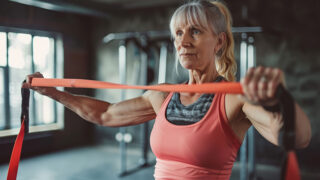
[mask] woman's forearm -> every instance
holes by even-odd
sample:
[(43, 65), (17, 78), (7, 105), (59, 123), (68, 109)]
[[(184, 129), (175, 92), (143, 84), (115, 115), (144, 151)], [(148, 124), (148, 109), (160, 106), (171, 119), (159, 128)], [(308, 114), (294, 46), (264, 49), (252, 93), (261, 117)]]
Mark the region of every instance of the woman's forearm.
[(110, 103), (94, 99), (89, 97), (77, 95), (74, 95), (64, 91), (60, 91), (55, 89), (51, 89), (50, 92), (46, 93), (46, 97), (47, 96), (59, 102), (69, 109), (77, 114), (84, 119), (88, 121), (99, 125), (103, 124), (102, 119), (101, 117), (104, 112), (106, 112), (110, 104)]
[[(295, 148), (299, 148), (298, 149), (307, 147), (309, 145), (311, 138), (311, 127), (310, 122), (308, 118), (304, 112), (296, 102), (295, 104)], [(283, 121), (282, 117), (278, 112), (277, 115), (273, 115), (271, 121), (272, 122), (274, 122), (275, 126), (270, 127), (273, 128), (272, 132), (274, 133), (274, 137), (278, 137), (279, 133), (279, 131), (282, 127), (283, 125)]]
[[(273, 113), (266, 110), (261, 106), (257, 105), (253, 105), (249, 103), (245, 103), (244, 108), (243, 106), (243, 111), (249, 119), (258, 132), (265, 138), (272, 143), (276, 145), (280, 145), (278, 141), (279, 132), (283, 125), (283, 120), (280, 112), (275, 112)], [(311, 128), (309, 119), (297, 103), (295, 103), (295, 113), (296, 111), (295, 120), (295, 148), (303, 148), (307, 147), (310, 142), (311, 138)]]

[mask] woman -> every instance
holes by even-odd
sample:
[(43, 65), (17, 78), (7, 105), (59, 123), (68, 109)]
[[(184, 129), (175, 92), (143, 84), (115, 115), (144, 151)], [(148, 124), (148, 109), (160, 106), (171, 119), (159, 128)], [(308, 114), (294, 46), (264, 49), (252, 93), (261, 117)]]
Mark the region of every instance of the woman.
[[(241, 81), (244, 92), (244, 96), (240, 99), (237, 95), (229, 94), (170, 93), (165, 92), (147, 91), (140, 97), (113, 104), (86, 97), (74, 95), (51, 88), (30, 87), (30, 83), (33, 77), (44, 77), (38, 73), (27, 76), (27, 82), (24, 87), (33, 89), (39, 93), (48, 96), (64, 105), (88, 121), (101, 125), (115, 127), (141, 124), (156, 118), (151, 135), (151, 147), (157, 158), (157, 163), (155, 167), (155, 179), (229, 179), (236, 156), (248, 128), (252, 125), (270, 142), (277, 145), (278, 132), (282, 125), (280, 113), (272, 113), (265, 110), (263, 106), (276, 106), (278, 102), (274, 96), (277, 86), (284, 83), (284, 75), (280, 69), (259, 67), (250, 69)], [(236, 65), (233, 54), (233, 37), (231, 31), (231, 19), (228, 9), (220, 2), (199, 1), (187, 3), (178, 8), (173, 15), (170, 23), (170, 27), (179, 61), (182, 67), (188, 70), (189, 74), (188, 84), (199, 84), (218, 81), (234, 81), (235, 77)], [(311, 135), (310, 122), (297, 103), (296, 106), (296, 148), (305, 148), (310, 141)]]

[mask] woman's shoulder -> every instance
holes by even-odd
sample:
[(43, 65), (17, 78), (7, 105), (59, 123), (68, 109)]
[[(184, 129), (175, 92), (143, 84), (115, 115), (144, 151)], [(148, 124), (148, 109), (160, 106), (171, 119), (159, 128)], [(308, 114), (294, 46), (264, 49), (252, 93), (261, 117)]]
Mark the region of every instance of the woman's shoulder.
[[(153, 107), (154, 111), (157, 113), (160, 109), (163, 103), (166, 100), (167, 96), (171, 93), (169, 92), (157, 91), (153, 90), (149, 90), (145, 92), (143, 96), (147, 98)], [(170, 85), (167, 83), (161, 83), (163, 84), (158, 84), (161, 85)]]
[(240, 118), (242, 119), (243, 112), (242, 109), (245, 102), (244, 101), (241, 97), (240, 99), (239, 96), (235, 94), (226, 94), (225, 97), (225, 111), (229, 121), (231, 121), (230, 122)]

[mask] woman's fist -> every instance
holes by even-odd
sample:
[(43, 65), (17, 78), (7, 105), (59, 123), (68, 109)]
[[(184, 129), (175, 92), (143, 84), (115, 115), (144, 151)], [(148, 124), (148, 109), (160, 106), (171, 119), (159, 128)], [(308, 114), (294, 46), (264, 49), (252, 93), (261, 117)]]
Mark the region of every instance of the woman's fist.
[(254, 68), (250, 68), (247, 73), (245, 77), (241, 79), (241, 83), (244, 93), (244, 98), (248, 101), (253, 104), (257, 104), (265, 106), (272, 106), (278, 103), (278, 101), (275, 96), (275, 95), (277, 88), (281, 83), (284, 84), (284, 77), (283, 73), (280, 69), (258, 66), (260, 67)]
[(37, 73), (31, 74), (26, 76), (26, 82), (22, 84), (22, 88), (28, 88), (34, 90), (39, 93), (43, 95), (47, 95), (52, 91), (56, 90), (55, 88), (49, 87), (35, 87), (31, 86), (32, 79), (35, 78), (44, 78), (44, 76), (39, 72), (35, 72)]

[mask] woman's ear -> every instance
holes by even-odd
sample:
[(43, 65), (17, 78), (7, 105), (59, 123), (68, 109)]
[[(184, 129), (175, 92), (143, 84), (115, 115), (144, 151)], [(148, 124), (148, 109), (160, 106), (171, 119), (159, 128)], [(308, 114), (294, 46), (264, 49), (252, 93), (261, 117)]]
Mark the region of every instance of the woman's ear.
[(226, 34), (225, 32), (221, 32), (218, 36), (217, 38), (218, 38), (217, 44), (216, 45), (214, 51), (216, 54), (223, 48), (226, 41)]

